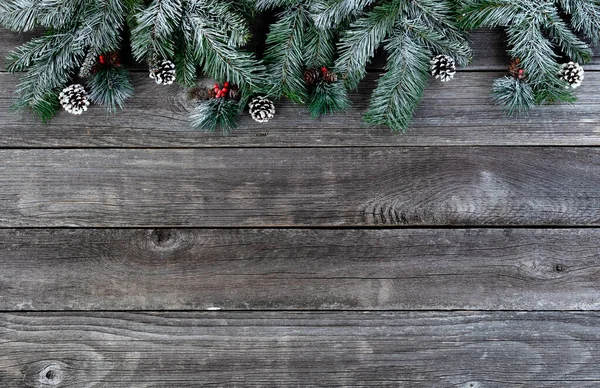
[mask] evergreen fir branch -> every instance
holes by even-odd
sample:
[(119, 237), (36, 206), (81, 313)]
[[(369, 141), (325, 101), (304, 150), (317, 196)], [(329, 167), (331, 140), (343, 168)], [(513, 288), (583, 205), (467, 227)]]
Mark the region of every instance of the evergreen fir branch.
[[(13, 72), (27, 70), (21, 79), (16, 89), (17, 101), (16, 106), (30, 108), (44, 120), (48, 120), (50, 113), (57, 104), (50, 99), (57, 99), (57, 93), (69, 80), (71, 75), (81, 62), (84, 56), (84, 49), (77, 39), (76, 31), (68, 31), (64, 33), (49, 33), (45, 36), (34, 40), (23, 45), (10, 55), (8, 69)], [(44, 51), (36, 51), (41, 47)]]
[(298, 0), (254, 0), (254, 5), (257, 10), (262, 11), (270, 10), (280, 8), (285, 8), (293, 6), (298, 4)]
[(492, 87), (492, 95), (494, 99), (503, 109), (507, 115), (523, 114), (529, 111), (536, 103), (534, 93), (529, 84), (521, 80), (511, 77), (503, 77), (495, 80)]
[(176, 82), (185, 87), (191, 87), (196, 84), (197, 68), (197, 63), (199, 59), (196, 57), (191, 45), (184, 37), (180, 37), (178, 45), (179, 48), (175, 54), (173, 60), (175, 64), (177, 77)]
[(217, 127), (221, 127), (224, 134), (226, 134), (237, 127), (237, 118), (243, 110), (243, 105), (235, 101), (222, 99), (214, 99), (203, 101), (193, 110), (189, 117), (191, 121), (191, 125), (195, 128), (204, 130), (212, 133)]
[(521, 14), (522, 10), (518, 4), (518, 0), (514, 1), (508, 0), (462, 0), (462, 6), (459, 12), (461, 16), (458, 18), (459, 26), (467, 30), (472, 30), (483, 27), (489, 27), (508, 26)]
[(334, 112), (346, 110), (350, 104), (347, 93), (347, 90), (341, 82), (337, 82), (330, 84), (323, 82), (316, 85), (310, 96), (308, 107), (313, 119), (323, 115), (334, 113)]
[(571, 15), (571, 20), (570, 22), (575, 31), (580, 32), (595, 45), (600, 45), (600, 1), (596, 0), (558, 0), (562, 8), (567, 14)]
[(116, 51), (120, 48), (121, 34), (123, 30), (126, 16), (127, 8), (123, 0), (95, 0), (86, 2), (87, 6), (83, 14), (82, 26), (79, 39), (87, 46), (93, 47), (100, 52), (107, 52)]
[(391, 33), (395, 25), (404, 2), (399, 0), (391, 0), (393, 1), (375, 7), (367, 16), (360, 18), (350, 25), (349, 29), (342, 37), (339, 44), (340, 56), (336, 62), (336, 70), (342, 74), (348, 88), (356, 88), (359, 82), (363, 79), (366, 74), (365, 67), (375, 54), (377, 49), (385, 39), (387, 35)]
[(49, 90), (49, 91), (36, 100), (35, 102), (29, 101), (24, 98), (18, 98), (11, 107), (15, 110), (29, 110), (43, 122), (44, 124), (51, 120), (56, 114), (60, 107), (59, 99), (57, 97), (55, 90)]
[(312, 2), (311, 7), (311, 12), (313, 16), (313, 20), (316, 27), (323, 30), (330, 29), (339, 25), (344, 21), (357, 16), (367, 7), (376, 2), (373, 0), (317, 0)]
[(552, 45), (540, 30), (537, 24), (527, 20), (520, 23), (511, 25), (507, 28), (508, 42), (512, 48), (508, 51), (511, 57), (520, 59), (520, 64), (527, 75), (528, 81), (534, 85), (543, 82), (551, 73), (554, 77), (559, 71), (559, 66), (556, 60), (557, 56), (554, 52)]
[(450, 39), (438, 30), (444, 28), (438, 25), (436, 30), (430, 26), (419, 23), (415, 20), (405, 20), (398, 24), (407, 30), (413, 39), (433, 52), (437, 54), (443, 54), (453, 58), (460, 66), (466, 66), (469, 62), (471, 58), (471, 51), (466, 39)]
[(163, 59), (173, 58), (174, 52), (173, 36), (176, 28), (180, 25), (182, 6), (181, 0), (153, 0), (151, 4), (135, 16), (136, 24), (131, 33), (131, 43), (133, 56), (136, 60), (141, 61), (148, 58), (152, 60), (151, 56), (156, 55)]
[(302, 103), (306, 101), (308, 97), (305, 83), (303, 79), (304, 65), (304, 32), (310, 23), (308, 11), (302, 4), (298, 4), (281, 13), (277, 22), (272, 24), (266, 40), (267, 47), (264, 60), (267, 65), (267, 71), (270, 81), (268, 94), (274, 98), (278, 98), (284, 95), (294, 102)]
[(461, 66), (467, 66), (471, 59), (471, 51), (467, 39), (454, 22), (456, 10), (451, 7), (451, 3), (437, 0), (420, 0), (407, 3), (405, 11), (408, 19), (401, 22), (409, 25), (415, 37), (416, 37), (430, 48), (433, 52), (450, 56)]
[(42, 0), (6, 0), (0, 4), (0, 25), (12, 30), (20, 32), (31, 31), (38, 23), (41, 11), (41, 6)]
[(128, 71), (121, 67), (110, 66), (102, 68), (87, 82), (89, 97), (94, 103), (105, 105), (109, 113), (114, 113), (119, 109), (123, 109), (126, 100), (130, 98), (133, 94), (134, 89), (130, 82)]
[(219, 29), (229, 37), (229, 44), (233, 46), (238, 47), (245, 45), (248, 41), (251, 35), (247, 24), (243, 17), (236, 11), (232, 5), (225, 1), (219, 0), (204, 0), (199, 2), (199, 6), (191, 8), (197, 12), (202, 12), (207, 15), (207, 19), (211, 19), (214, 23), (212, 23), (213, 28)]
[(86, 2), (85, 0), (43, 0), (41, 4), (39, 20), (39, 24), (44, 27), (51, 28), (57, 30), (73, 28), (81, 18)]
[(409, 34), (402, 31), (398, 31), (387, 44), (386, 49), (390, 55), (385, 74), (378, 79), (377, 86), (372, 95), (370, 105), (365, 117), (366, 122), (378, 125), (385, 125), (396, 131), (405, 131), (412, 120), (413, 115), (421, 100), (429, 79), (429, 61), (431, 53), (427, 49), (411, 38)]
[(317, 29), (314, 25), (310, 25), (305, 29), (304, 44), (304, 49), (305, 57), (304, 61), (307, 68), (319, 68), (324, 66), (329, 67), (333, 65), (335, 53), (335, 37), (332, 29)]
[[(240, 86), (240, 90), (244, 90), (246, 85), (250, 88), (256, 88), (260, 83), (264, 67), (252, 54), (238, 49), (232, 44), (232, 39), (237, 41), (241, 38), (232, 38), (230, 31), (222, 28), (229, 22), (213, 17), (219, 13), (213, 9), (212, 16), (208, 17), (206, 11), (211, 12), (208, 8), (195, 7), (186, 13), (183, 22), (183, 32), (187, 46), (190, 51), (186, 55), (190, 58), (194, 57), (200, 63), (205, 74), (220, 81), (229, 81)], [(236, 23), (241, 22), (240, 18)]]
[(573, 61), (583, 64), (587, 63), (592, 59), (593, 53), (590, 47), (584, 42), (579, 39), (569, 28), (566, 23), (562, 20), (558, 14), (558, 10), (554, 8), (554, 12), (546, 14), (546, 21), (545, 28), (552, 42), (559, 45), (564, 53), (568, 55)]
[(566, 102), (571, 103), (576, 101), (572, 88), (568, 88), (568, 84), (562, 80), (556, 77), (556, 74), (548, 74), (542, 82), (532, 86), (534, 93), (536, 104), (552, 103), (557, 102)]

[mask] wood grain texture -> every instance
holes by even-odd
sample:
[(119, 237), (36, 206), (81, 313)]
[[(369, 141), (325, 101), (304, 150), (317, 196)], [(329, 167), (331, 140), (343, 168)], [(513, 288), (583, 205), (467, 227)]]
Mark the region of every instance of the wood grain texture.
[[(600, 95), (596, 92), (600, 87), (600, 72), (586, 74), (585, 84), (578, 91), (579, 101), (575, 104), (544, 106), (534, 109), (528, 116), (517, 118), (505, 117), (499, 107), (495, 106), (489, 94), (492, 81), (502, 73), (471, 73), (467, 76), (460, 73), (460, 82), (441, 83), (435, 82), (430, 86), (411, 126), (406, 134), (393, 134), (388, 128), (369, 128), (362, 122), (362, 115), (366, 109), (371, 89), (368, 83), (363, 83), (357, 92), (351, 94), (354, 105), (348, 112), (313, 120), (304, 108), (288, 102), (278, 102), (276, 118), (267, 124), (256, 123), (246, 114), (242, 117), (239, 128), (228, 136), (223, 136), (220, 132), (209, 134), (191, 128), (187, 117), (194, 104), (178, 86), (157, 87), (144, 75), (134, 76), (137, 94), (129, 103), (125, 111), (108, 116), (102, 107), (94, 106), (83, 116), (75, 116), (62, 112), (46, 126), (25, 112), (17, 113), (10, 110), (17, 79), (14, 75), (0, 74), (0, 80), (5, 86), (0, 91), (0, 147), (116, 147), (284, 147), (452, 145), (600, 145)], [(375, 76), (371, 75), (370, 80), (375, 82)]]
[(94, 313), (0, 314), (0, 380), (3, 388), (44, 387), (143, 387), (178, 388), (206, 386), (231, 387), (299, 386), (344, 387), (352, 386), (493, 388), (498, 387), (596, 387), (600, 382), (596, 366), (600, 361), (600, 316), (596, 313), (484, 313), (480, 312), (394, 313), (323, 313), (277, 312), (213, 313)]
[(163, 150), (159, 149), (97, 150), (0, 150), (0, 227), (137, 227), (154, 227), (185, 226), (190, 227), (348, 226), (527, 225), (600, 226), (600, 148), (483, 147), (408, 147), (404, 148), (229, 149)]
[(486, 310), (600, 310), (600, 291), (596, 282), (600, 265), (600, 229), (535, 230), (531, 229), (401, 230), (282, 230), (241, 229), (199, 230), (178, 229), (138, 230), (129, 229), (39, 230), (0, 230), (0, 310), (160, 310), (231, 309), (412, 310), (469, 309)]
[[(305, 108), (283, 101), (277, 104), (277, 117), (268, 124), (256, 124), (247, 114), (242, 118), (239, 129), (225, 137), (219, 133), (209, 134), (191, 128), (186, 117), (194, 105), (185, 91), (176, 86), (158, 87), (144, 74), (134, 74), (133, 79), (137, 94), (128, 104), (125, 112), (107, 116), (102, 107), (94, 106), (84, 116), (76, 117), (63, 112), (48, 125), (44, 125), (26, 113), (15, 113), (11, 111), (18, 75), (0, 74), (0, 82), (4, 86), (0, 91), (0, 147), (53, 147), (255, 147), (270, 146), (281, 147), (453, 145), (600, 145), (600, 118), (597, 113), (600, 106), (600, 96), (596, 92), (600, 87), (600, 73), (589, 71), (584, 84), (578, 91), (579, 101), (573, 105), (556, 105), (537, 108), (528, 116), (519, 118), (506, 118), (489, 96), (492, 81), (505, 72), (460, 72), (455, 81), (447, 84), (432, 81), (413, 124), (405, 135), (394, 135), (386, 128), (369, 128), (361, 121), (368, 104), (368, 99), (378, 75), (372, 73), (351, 96), (353, 107), (347, 112), (312, 121)], [(491, 52), (502, 35), (496, 31), (475, 34), (475, 44)], [(481, 65), (480, 70), (495, 69), (492, 65)]]

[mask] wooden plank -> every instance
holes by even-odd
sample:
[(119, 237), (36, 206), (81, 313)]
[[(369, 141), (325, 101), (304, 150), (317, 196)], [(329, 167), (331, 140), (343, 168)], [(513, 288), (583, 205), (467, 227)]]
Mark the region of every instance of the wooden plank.
[(538, 225), (587, 226), (600, 225), (600, 148), (486, 147), (408, 147), (404, 148), (225, 149), (169, 150), (162, 149), (0, 150), (0, 227), (157, 227), (327, 226)]
[(142, 74), (135, 77), (137, 95), (129, 104), (127, 110), (116, 115), (107, 116), (103, 108), (96, 106), (82, 116), (72, 116), (63, 112), (47, 126), (25, 113), (15, 113), (10, 110), (17, 76), (0, 73), (0, 81), (4, 86), (0, 91), (0, 147), (261, 147), (270, 146), (283, 147), (447, 145), (600, 145), (600, 95), (596, 92), (600, 87), (600, 73), (589, 73), (583, 86), (578, 91), (579, 101), (575, 104), (554, 105), (536, 108), (527, 116), (519, 118), (506, 118), (489, 96), (492, 81), (502, 73), (469, 73), (469, 75), (460, 74), (456, 82), (444, 84), (435, 81), (427, 91), (414, 123), (405, 135), (395, 135), (386, 128), (368, 128), (363, 124), (362, 115), (367, 106), (371, 88), (368, 83), (363, 83), (357, 92), (351, 95), (354, 105), (348, 112), (312, 121), (305, 109), (287, 102), (278, 103), (276, 119), (266, 124), (257, 124), (245, 114), (238, 129), (229, 136), (223, 136), (219, 133), (209, 134), (191, 129), (186, 115), (193, 106), (186, 93), (176, 86), (158, 87)]
[(600, 374), (597, 366), (600, 361), (600, 317), (597, 312), (583, 313), (453, 312), (411, 313), (407, 312), (385, 313), (342, 312), (336, 313), (284, 312), (198, 313), (58, 313), (0, 314), (0, 378), (3, 388), (42, 387), (50, 385), (60, 387), (188, 387), (211, 386), (226, 387), (304, 386), (338, 387), (359, 386), (422, 387), (596, 387), (600, 382)]
[(281, 309), (440, 310), (444, 309), (513, 310), (600, 310), (600, 292), (597, 286), (597, 269), (600, 264), (599, 229), (536, 230), (532, 229), (475, 229), (459, 230), (419, 229), (383, 230), (177, 229), (137, 230), (77, 229), (0, 230), (0, 310), (108, 310)]

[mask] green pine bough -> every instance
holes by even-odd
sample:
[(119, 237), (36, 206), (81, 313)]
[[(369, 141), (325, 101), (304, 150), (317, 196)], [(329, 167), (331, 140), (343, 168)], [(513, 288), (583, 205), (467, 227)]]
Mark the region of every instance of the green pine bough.
[(349, 102), (347, 92), (343, 82), (340, 82), (336, 73), (330, 69), (333, 65), (336, 54), (337, 31), (332, 28), (317, 28), (314, 19), (314, 0), (257, 0), (255, 6), (260, 11), (268, 11), (277, 10), (277, 20), (271, 25), (266, 40), (267, 47), (264, 59), (270, 80), (266, 94), (275, 99), (285, 96), (294, 102), (307, 105), (312, 116), (315, 117), (347, 109)]
[(492, 95), (509, 115), (526, 112), (535, 105), (557, 101), (572, 102), (576, 100), (573, 90), (579, 86), (584, 76), (583, 65), (592, 60), (592, 50), (585, 40), (595, 45), (600, 44), (600, 0), (462, 0), (458, 19), (459, 25), (467, 31), (483, 27), (504, 27), (508, 38), (509, 51), (512, 61), (509, 67), (509, 76), (500, 78), (495, 81), (492, 88)]
[[(232, 2), (224, 0), (6, 0), (0, 3), (0, 25), (21, 33), (41, 26), (45, 33), (16, 49), (9, 57), (8, 70), (12, 72), (25, 72), (16, 89), (17, 107), (30, 109), (44, 121), (51, 119), (62, 105), (69, 113), (80, 114), (86, 110), (90, 101), (105, 105), (110, 113), (120, 109), (133, 93), (129, 72), (120, 62), (117, 53), (130, 43), (134, 60), (147, 62), (151, 69), (150, 74), (157, 84), (169, 85), (175, 81), (184, 86), (193, 87), (196, 83), (198, 69), (205, 76), (215, 79), (219, 85), (229, 84), (230, 88), (219, 86), (219, 93), (205, 89), (206, 98), (195, 108), (190, 117), (193, 126), (213, 131), (219, 124), (225, 132), (235, 126), (237, 116), (242, 112), (248, 100), (264, 81), (264, 66), (250, 53), (242, 50), (250, 38), (247, 19), (252, 13), (252, 7), (246, 2)], [(123, 42), (124, 31), (130, 31), (130, 42)]]
[(358, 84), (366, 75), (366, 67), (379, 49), (383, 48), (387, 59), (383, 74), (378, 79), (365, 118), (367, 122), (376, 125), (385, 125), (396, 131), (405, 131), (412, 119), (413, 115), (421, 100), (431, 74), (443, 81), (449, 80), (454, 74), (455, 63), (461, 66), (467, 65), (472, 57), (465, 35), (456, 27), (455, 2), (447, 0), (419, 0), (415, 1), (393, 0), (370, 1), (364, 0), (316, 0), (323, 2), (316, 24), (324, 28), (340, 25), (344, 30), (339, 46), (340, 55), (336, 62), (335, 67), (345, 80), (347, 87), (356, 88)]
[[(505, 27), (511, 60), (508, 75), (495, 81), (492, 87), (493, 98), (510, 114), (525, 112), (538, 103), (575, 100), (573, 90), (580, 85), (584, 75), (582, 66), (592, 59), (590, 44), (600, 44), (600, 0), (191, 0), (5, 0), (0, 3), (0, 25), (19, 32), (42, 28), (43, 34), (17, 48), (9, 56), (8, 71), (23, 73), (15, 92), (17, 107), (31, 110), (46, 122), (62, 107), (72, 114), (83, 114), (90, 102), (105, 105), (109, 112), (119, 111), (133, 94), (129, 71), (121, 62), (119, 54), (129, 47), (134, 60), (147, 63), (156, 84), (167, 85), (176, 82), (193, 92), (197, 105), (189, 116), (193, 127), (211, 130), (220, 127), (226, 132), (235, 127), (239, 115), (247, 105), (255, 121), (266, 122), (274, 116), (275, 108), (271, 100), (285, 97), (296, 103), (305, 104), (313, 117), (344, 110), (349, 106), (347, 89), (355, 89), (367, 74), (367, 66), (379, 50), (385, 54), (386, 64), (376, 83), (365, 117), (366, 123), (387, 126), (395, 131), (405, 132), (432, 76), (444, 82), (453, 78), (456, 65), (465, 66), (472, 60), (466, 32), (483, 27)], [(249, 23), (267, 13), (276, 15), (267, 33), (264, 57), (260, 60), (245, 48), (251, 38)], [(214, 87), (196, 87), (200, 76), (215, 79)], [(251, 97), (262, 95), (248, 104)]]

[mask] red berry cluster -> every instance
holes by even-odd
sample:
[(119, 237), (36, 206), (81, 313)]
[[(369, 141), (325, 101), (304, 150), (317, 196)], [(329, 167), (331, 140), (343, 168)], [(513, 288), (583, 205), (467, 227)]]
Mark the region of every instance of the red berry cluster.
[(328, 67), (322, 67), (321, 70), (324, 76), (329, 70), (326, 68)]
[(119, 54), (115, 52), (111, 53), (110, 53), (99, 55), (98, 60), (98, 62), (102, 65), (119, 65), (120, 63)]
[(229, 90), (230, 84), (229, 82), (225, 82), (222, 88), (219, 87), (219, 84), (215, 84), (214, 86), (215, 98), (221, 98), (226, 97)]
[(519, 69), (517, 73), (517, 78), (519, 79), (523, 79), (524, 77), (524, 71), (523, 69)]

